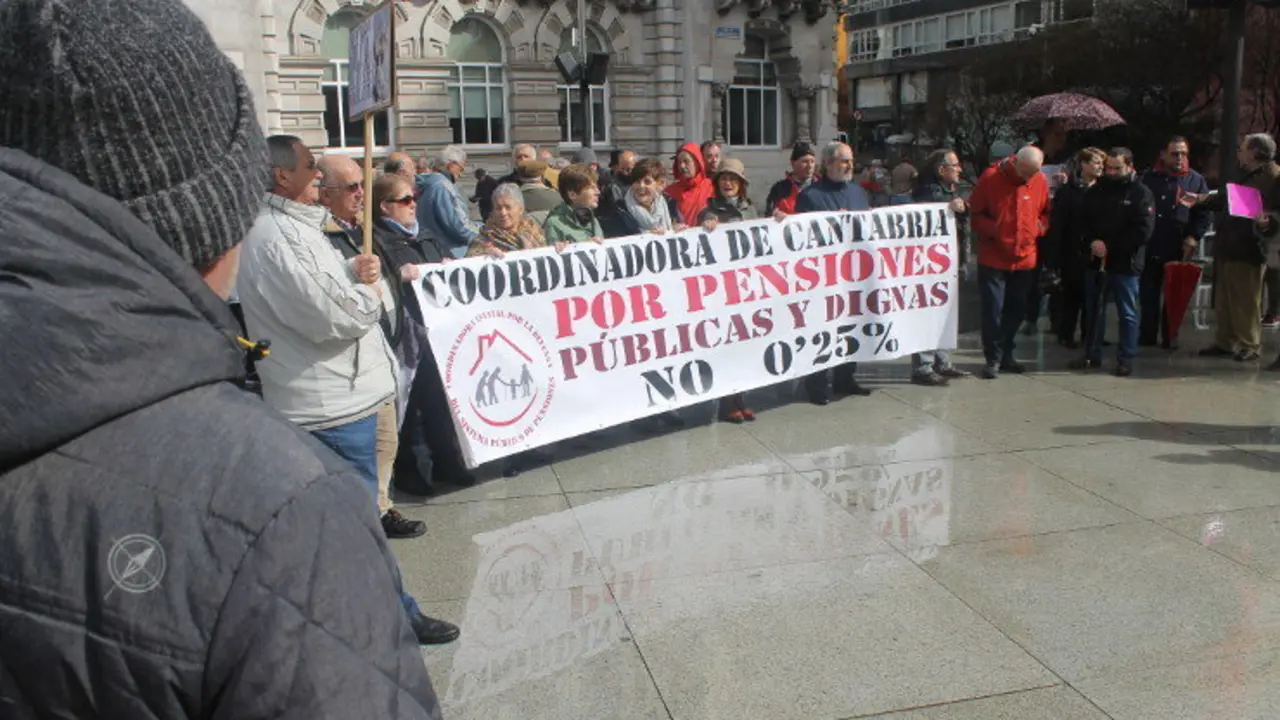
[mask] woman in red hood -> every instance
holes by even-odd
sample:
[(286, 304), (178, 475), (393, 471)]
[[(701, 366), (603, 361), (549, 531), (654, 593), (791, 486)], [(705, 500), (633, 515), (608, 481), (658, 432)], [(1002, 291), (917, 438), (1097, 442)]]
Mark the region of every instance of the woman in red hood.
[(675, 201), (685, 224), (692, 223), (706, 207), (709, 199), (715, 195), (715, 185), (705, 172), (705, 164), (699, 144), (690, 142), (683, 145), (677, 154), (673, 164), (674, 175), (678, 180), (667, 187), (665, 193)]

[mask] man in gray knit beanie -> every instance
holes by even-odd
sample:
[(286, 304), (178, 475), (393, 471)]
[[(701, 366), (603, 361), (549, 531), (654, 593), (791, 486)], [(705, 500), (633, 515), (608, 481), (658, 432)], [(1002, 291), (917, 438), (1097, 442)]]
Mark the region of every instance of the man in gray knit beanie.
[(202, 269), (241, 241), (254, 219), (269, 177), (264, 138), (256, 121), (250, 92), (237, 69), (216, 47), (199, 18), (161, 0), (8, 0), (0, 3), (0, 146), (19, 149), (67, 172), (86, 185), (123, 203), (191, 264)]
[(265, 145), (244, 80), (181, 0), (0, 0), (0, 340), (0, 579), (0, 716), (29, 718), (347, 718), (439, 720), (440, 709), (399, 597), (398, 573), (376, 513), (349, 464), (246, 392), (237, 324), (224, 300), (234, 283), (241, 240), (254, 220), (269, 173)]

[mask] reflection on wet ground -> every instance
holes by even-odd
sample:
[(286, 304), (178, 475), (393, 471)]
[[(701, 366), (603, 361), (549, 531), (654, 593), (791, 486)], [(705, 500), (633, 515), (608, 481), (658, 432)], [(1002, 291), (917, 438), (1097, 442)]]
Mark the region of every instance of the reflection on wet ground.
[(1186, 337), (1182, 354), (1148, 353), (1132, 379), (1061, 372), (1068, 357), (1046, 338), (1022, 339), (1033, 374), (931, 388), (910, 386), (904, 364), (865, 367), (877, 394), (818, 408), (794, 401), (794, 383), (756, 392), (759, 422), (743, 426), (712, 424), (712, 408), (691, 408), (681, 431), (634, 425), (556, 446), (552, 465), (424, 502), (402, 497), (401, 511), (430, 525), (428, 536), (394, 543), (408, 584), (427, 612), (462, 624), (461, 640), (423, 651), (451, 720), (809, 718), (1225, 719), (1280, 718), (1280, 375), (1192, 357), (1196, 337)]

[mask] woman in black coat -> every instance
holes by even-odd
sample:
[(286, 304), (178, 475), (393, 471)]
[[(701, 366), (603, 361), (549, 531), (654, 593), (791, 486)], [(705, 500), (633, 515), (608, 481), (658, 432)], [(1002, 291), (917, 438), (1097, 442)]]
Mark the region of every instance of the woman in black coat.
[(416, 265), (442, 263), (442, 257), (435, 242), (421, 234), (417, 225), (414, 192), (409, 181), (397, 175), (384, 175), (374, 184), (373, 194), (374, 240), (383, 261), (402, 283), (398, 288), (401, 310), (398, 325), (401, 329), (392, 348), (407, 366), (416, 367), (401, 428), (395, 478), (398, 487), (414, 494), (432, 494), (437, 483), (461, 486), (472, 486), (476, 479), (466, 467), (449, 410), (449, 403), (436, 361), (429, 345), (422, 312), (411, 284), (421, 277)]
[(1059, 309), (1059, 316), (1056, 323), (1060, 344), (1071, 349), (1077, 348), (1076, 331), (1080, 327), (1082, 336), (1087, 339), (1089, 318), (1084, 316), (1085, 300), (1085, 279), (1089, 262), (1089, 238), (1085, 238), (1084, 197), (1102, 175), (1106, 154), (1097, 148), (1086, 148), (1077, 154), (1079, 173), (1061, 186), (1055, 194), (1049, 232), (1044, 241), (1045, 266), (1058, 271), (1061, 279)]

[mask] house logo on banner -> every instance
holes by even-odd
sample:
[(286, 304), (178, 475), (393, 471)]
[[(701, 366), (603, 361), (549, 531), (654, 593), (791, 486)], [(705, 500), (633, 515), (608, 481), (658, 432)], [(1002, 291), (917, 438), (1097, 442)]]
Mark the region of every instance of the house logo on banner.
[(454, 413), (462, 430), (472, 441), (491, 447), (503, 447), (525, 440), (544, 420), (555, 393), (555, 381), (552, 371), (552, 355), (543, 338), (528, 320), (506, 310), (492, 310), (479, 315), (463, 327), (451, 347), (445, 367), (444, 379)]

